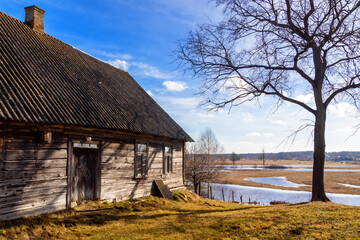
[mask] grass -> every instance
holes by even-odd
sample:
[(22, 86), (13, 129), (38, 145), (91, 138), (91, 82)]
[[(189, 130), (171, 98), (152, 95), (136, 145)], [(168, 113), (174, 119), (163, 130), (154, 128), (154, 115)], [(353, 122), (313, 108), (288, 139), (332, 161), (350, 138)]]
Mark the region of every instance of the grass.
[(96, 202), (81, 205), (73, 209), (52, 214), (47, 214), (35, 217), (24, 218), (0, 223), (0, 239), (356, 239), (360, 238), (360, 208), (330, 203), (314, 203), (268, 206), (251, 206), (207, 200), (201, 198), (187, 191), (175, 191), (174, 195), (176, 200), (172, 201), (154, 197), (147, 197), (113, 204)]

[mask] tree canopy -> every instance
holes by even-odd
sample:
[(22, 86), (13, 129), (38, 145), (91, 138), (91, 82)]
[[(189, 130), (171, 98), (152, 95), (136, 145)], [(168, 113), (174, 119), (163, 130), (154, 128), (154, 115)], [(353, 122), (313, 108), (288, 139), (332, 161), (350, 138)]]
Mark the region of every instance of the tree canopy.
[[(360, 39), (360, 24), (359, 11), (360, 1), (346, 0), (217, 0), (215, 5), (223, 9), (223, 21), (200, 25), (197, 29), (189, 33), (188, 37), (181, 42), (178, 49), (179, 61), (196, 75), (202, 79), (201, 93), (208, 97), (206, 102), (211, 103), (212, 109), (239, 105), (247, 101), (255, 100), (264, 95), (276, 96), (278, 107), (285, 101), (298, 105), (314, 115), (314, 145), (313, 200), (328, 200), (324, 192), (323, 179), (325, 152), (325, 134), (326, 110), (330, 103), (335, 101), (347, 101), (356, 105), (359, 97), (360, 55), (359, 43)], [(304, 94), (311, 94), (314, 99), (311, 103), (304, 102), (296, 98), (300, 91)]]

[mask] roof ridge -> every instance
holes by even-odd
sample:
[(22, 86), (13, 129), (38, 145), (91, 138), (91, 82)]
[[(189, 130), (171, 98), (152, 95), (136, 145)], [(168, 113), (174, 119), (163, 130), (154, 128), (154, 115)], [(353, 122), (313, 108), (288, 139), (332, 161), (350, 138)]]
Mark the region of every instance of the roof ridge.
[[(126, 73), (129, 73), (126, 70), (116, 67), (111, 64), (110, 63), (96, 57), (91, 55), (88, 53), (74, 46), (70, 45), (73, 48), (93, 58), (106, 64), (111, 66), (112, 67), (120, 70)], [(60, 39), (59, 41), (61, 41)]]

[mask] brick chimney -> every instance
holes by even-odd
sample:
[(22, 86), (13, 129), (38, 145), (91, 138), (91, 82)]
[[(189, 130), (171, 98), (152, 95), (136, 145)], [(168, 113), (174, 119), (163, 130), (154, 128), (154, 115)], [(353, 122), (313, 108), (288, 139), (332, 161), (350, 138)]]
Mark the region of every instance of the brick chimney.
[(25, 7), (25, 24), (29, 25), (31, 28), (40, 32), (44, 32), (44, 15), (45, 11), (38, 7), (34, 5), (33, 6)]

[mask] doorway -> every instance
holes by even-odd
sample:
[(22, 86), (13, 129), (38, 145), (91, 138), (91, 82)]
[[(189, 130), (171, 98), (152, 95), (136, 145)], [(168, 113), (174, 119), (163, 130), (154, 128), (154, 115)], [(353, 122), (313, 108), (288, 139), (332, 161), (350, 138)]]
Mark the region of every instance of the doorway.
[(76, 201), (78, 204), (87, 200), (96, 200), (96, 167), (98, 159), (98, 149), (74, 148), (73, 151), (73, 169), (72, 192), (72, 201)]

